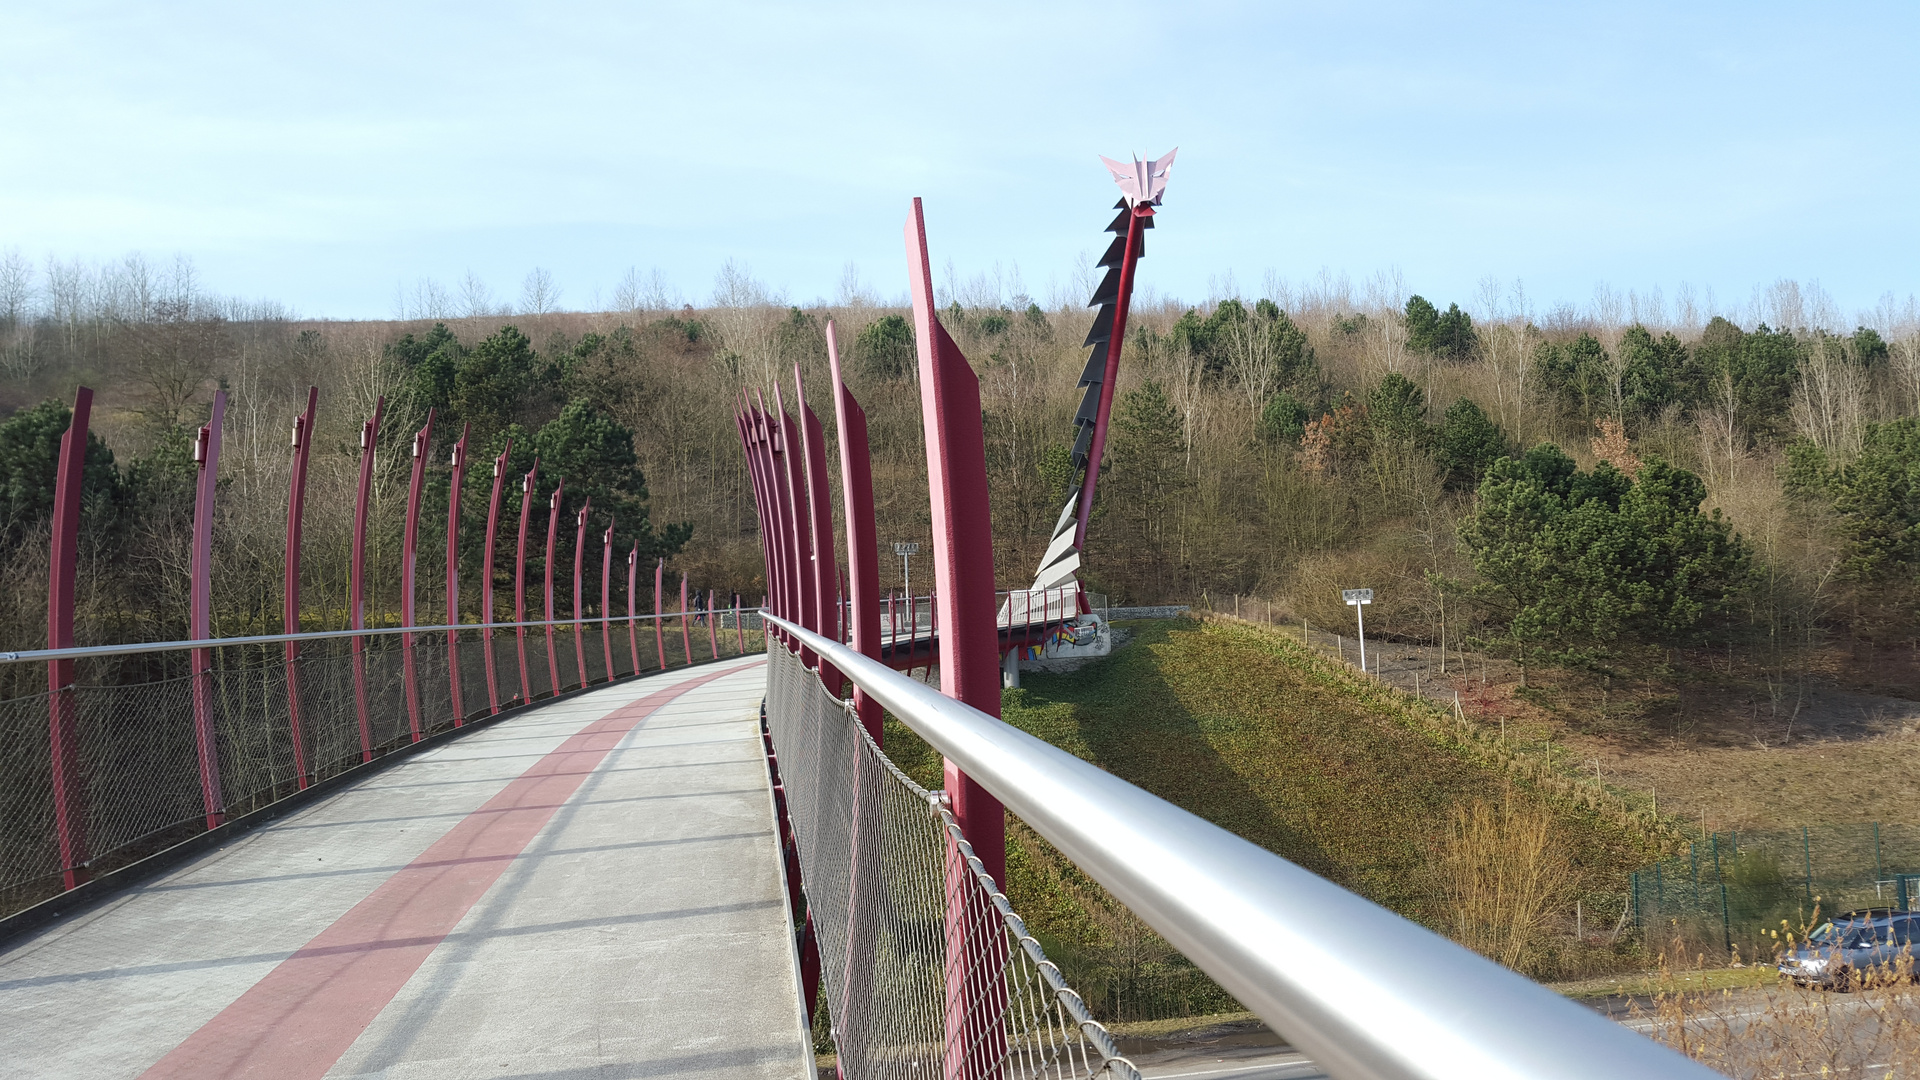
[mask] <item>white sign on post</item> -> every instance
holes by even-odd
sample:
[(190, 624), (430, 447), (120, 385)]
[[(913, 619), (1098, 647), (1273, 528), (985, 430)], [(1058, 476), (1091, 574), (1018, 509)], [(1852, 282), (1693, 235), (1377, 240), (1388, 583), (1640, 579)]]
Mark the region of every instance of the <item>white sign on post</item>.
[(1343, 601), (1348, 605), (1355, 607), (1359, 633), (1359, 643), (1360, 663), (1363, 673), (1367, 672), (1365, 651), (1363, 606), (1373, 603), (1373, 591), (1371, 588), (1342, 590)]
[(917, 542), (895, 542), (894, 547), (895, 554), (902, 559), (903, 575), (903, 589), (907, 596), (911, 597), (909, 557), (918, 553), (920, 546)]

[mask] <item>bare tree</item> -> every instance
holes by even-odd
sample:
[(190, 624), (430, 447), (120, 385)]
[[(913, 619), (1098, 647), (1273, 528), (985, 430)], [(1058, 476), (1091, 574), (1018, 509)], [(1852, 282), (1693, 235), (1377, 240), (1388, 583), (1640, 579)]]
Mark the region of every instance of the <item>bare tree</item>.
[(17, 248), (8, 248), (0, 258), (0, 319), (9, 327), (14, 327), (29, 316), (33, 297), (34, 267)]
[(524, 279), (522, 287), (521, 312), (528, 315), (546, 315), (558, 310), (560, 291), (550, 272), (541, 267), (535, 267)]
[(1251, 421), (1257, 427), (1263, 408), (1279, 386), (1279, 361), (1274, 339), (1275, 321), (1256, 305), (1242, 317), (1226, 320), (1224, 324), (1224, 336), (1231, 368), (1250, 409)]
[(1838, 460), (1850, 460), (1860, 447), (1868, 387), (1865, 371), (1849, 355), (1844, 342), (1823, 332), (1815, 332), (1809, 345), (1790, 409), (1799, 432)]
[(1402, 307), (1408, 295), (1401, 272), (1396, 268), (1373, 275), (1366, 284), (1366, 296), (1373, 318), (1368, 320), (1370, 334), (1368, 338), (1369, 357), (1382, 375), (1400, 372), (1405, 368), (1408, 356), (1406, 332)]
[(470, 268), (465, 274), (459, 284), (459, 301), (461, 313), (468, 318), (482, 317), (493, 314), (495, 310), (495, 304), (489, 288)]

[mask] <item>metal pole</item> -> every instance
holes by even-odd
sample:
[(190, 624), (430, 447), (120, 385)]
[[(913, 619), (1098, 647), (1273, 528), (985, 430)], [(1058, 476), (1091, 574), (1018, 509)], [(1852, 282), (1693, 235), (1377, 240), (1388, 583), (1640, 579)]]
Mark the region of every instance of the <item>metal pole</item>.
[[(318, 393), (317, 387), (310, 387), (306, 411), (294, 419), (292, 434), (293, 460), (291, 473), (284, 560), (283, 607), (283, 630), (296, 633), (301, 627), (301, 590), (300, 567), (305, 488)], [(284, 648), (285, 669), (289, 715), (289, 729), (297, 786), (303, 790), (309, 785), (311, 773), (308, 765), (302, 719), (298, 661), (299, 643), (289, 641)]]
[[(451, 468), (446, 557), (446, 624), (452, 626), (459, 625), (459, 533), (461, 497), (466, 465), (466, 457), (470, 428), (468, 423), (451, 451)], [(465, 716), (458, 656), (458, 631), (449, 631), (447, 635), (450, 692), (453, 708), (455, 727), (463, 726)]]
[[(79, 523), (81, 518), (85, 453), (88, 445), (92, 390), (81, 386), (76, 392), (69, 428), (62, 436), (58, 459), (52, 525), (48, 603), (48, 649), (73, 648)], [(75, 667), (73, 659), (49, 660), (50, 723), (49, 731), (55, 830), (59, 849), (63, 888), (73, 889), (90, 878), (86, 825), (85, 785), (78, 739), (78, 710), (74, 691)]]
[(1875, 884), (1884, 879), (1881, 854), (1880, 829), (1880, 822), (1872, 822), (1872, 831), (1874, 846), (1875, 870)]
[(603, 549), (600, 603), (601, 631), (606, 681), (615, 680), (616, 674), (611, 647), (610, 625), (606, 620), (611, 610), (611, 587), (612, 545), (614, 530), (612, 518), (603, 535)]
[[(198, 470), (191, 567), (190, 634), (196, 639), (211, 639), (211, 594), (212, 524), (226, 392), (216, 391), (209, 422), (196, 433), (195, 454)], [(192, 690), (196, 743), (207, 829), (215, 828), (225, 820), (216, 732), (212, 679), (212, 649), (196, 649), (191, 654)]]
[(686, 574), (683, 570), (679, 592), (680, 623), (682, 632), (685, 661), (689, 666), (693, 663), (690, 641), (690, 619), (688, 601), (688, 579)]
[[(379, 397), (372, 418), (364, 422), (360, 433), (361, 455), (352, 537), (350, 571), (350, 629), (364, 630), (366, 625), (365, 584), (366, 538), (374, 463), (375, 444), (384, 407), (384, 397)], [(359, 729), (362, 763), (372, 761), (372, 740), (364, 637), (354, 637), (351, 643), (354, 671), (356, 716)]]
[(1805, 879), (1805, 894), (1810, 909), (1813, 901), (1811, 881), (1810, 832), (1808, 827), (1803, 824), (1803, 852)]
[[(525, 566), (534, 493), (536, 489), (539, 459), (536, 455), (529, 470), (522, 478), (522, 505), (519, 518), (514, 580), (514, 606), (516, 623), (525, 622)], [(520, 681), (520, 700), (524, 703), (533, 701), (524, 627), (515, 627), (516, 647)]]
[[(763, 572), (765, 581), (771, 586), (775, 579), (774, 564), (774, 550), (771, 543), (772, 534), (760, 458), (760, 450), (755, 429), (751, 404), (742, 390), (740, 411), (735, 415), (749, 476), (750, 486), (755, 504), (756, 520), (762, 536)], [(744, 653), (744, 632), (742, 628), (741, 644)]]
[[(775, 386), (775, 401), (783, 451), (784, 489), (788, 512), (786, 520), (792, 577), (796, 581), (797, 617), (788, 616), (804, 627), (819, 632), (818, 597), (810, 561), (811, 556), (809, 492), (805, 480), (806, 451), (800, 432), (800, 427), (786, 411), (779, 387)], [(803, 646), (800, 653), (804, 665), (812, 669), (818, 662), (817, 656)]]
[[(435, 418), (435, 409), (430, 406), (425, 425), (414, 437), (412, 448), (413, 461), (403, 536), (401, 616), (404, 628), (416, 625), (415, 611), (417, 576), (417, 538), (420, 507), (424, 489), (426, 459)], [(424, 738), (412, 634), (402, 634), (402, 643), (404, 683), (411, 741), (417, 742)]]
[(743, 423), (749, 443), (749, 462), (755, 482), (763, 541), (762, 546), (767, 569), (768, 607), (775, 612), (782, 609), (785, 581), (785, 553), (779, 506), (774, 494), (771, 437), (758, 391)]
[(769, 551), (772, 571), (769, 581), (768, 608), (775, 613), (789, 610), (790, 583), (787, 562), (787, 538), (783, 505), (781, 475), (776, 441), (777, 429), (765, 407), (762, 395), (756, 389), (752, 423), (762, 484), (765, 494), (767, 515), (763, 523), (765, 529), (763, 546)]
[[(833, 556), (831, 509), (823, 429), (817, 415), (806, 402), (800, 367), (796, 364), (794, 368), (796, 403), (803, 455), (803, 478), (807, 491), (808, 520), (803, 523), (803, 531), (810, 533), (812, 589), (816, 599), (815, 630), (825, 636), (838, 638), (837, 615), (837, 561)], [(829, 693), (837, 699), (843, 696), (843, 676), (822, 658), (819, 662), (819, 676)]]
[(654, 610), (654, 625), (659, 666), (662, 671), (667, 668), (664, 649), (663, 610), (664, 557), (657, 560), (653, 588)]
[(637, 676), (641, 670), (641, 665), (637, 648), (637, 615), (636, 604), (638, 551), (636, 541), (627, 558), (627, 606), (629, 641), (633, 671)]
[(744, 620), (741, 597), (736, 591), (732, 596), (733, 612), (736, 624), (736, 642), (738, 655), (745, 655), (746, 649), (744, 631)]
[(1719, 854), (1717, 832), (1711, 835), (1711, 844), (1716, 881), (1718, 886), (1723, 927), (1723, 944), (1727, 952), (1731, 955), (1730, 915), (1727, 892)]
[(710, 658), (719, 659), (717, 630), (716, 591), (709, 588), (708, 593), (705, 617), (708, 625), (710, 649)]
[(558, 695), (562, 688), (562, 677), (558, 665), (553, 622), (555, 618), (554, 565), (556, 560), (557, 532), (565, 480), (563, 476), (551, 496), (545, 559), (543, 596), (547, 658), (550, 676), (550, 690), (552, 695)]
[(1367, 672), (1367, 666), (1364, 636), (1364, 619), (1363, 612), (1364, 604), (1355, 604), (1359, 635), (1358, 637), (1360, 666), (1363, 674)]
[(586, 642), (584, 638), (583, 611), (584, 606), (583, 583), (584, 546), (587, 520), (590, 508), (590, 497), (585, 500), (577, 515), (576, 528), (576, 542), (573, 564), (573, 599), (574, 637), (579, 685), (584, 687), (590, 684), (585, 658)]
[[(995, 582), (982, 415), (977, 377), (934, 313), (932, 281), (921, 199), (915, 198), (904, 229), (914, 316), (930, 493), (936, 584), (938, 626), (942, 693), (995, 718), (1000, 717), (1001, 677), (994, 606)], [(1005, 1050), (1003, 1033), (968, 1029), (964, 1018), (995, 1005), (978, 997), (996, 994), (1001, 981), (995, 948), (979, 938), (963, 914), (969, 872), (949, 840), (946, 881), (948, 908), (946, 1004), (947, 1072), (948, 1079), (988, 1075)], [(944, 763), (944, 788), (961, 831), (994, 881), (1005, 881), (1005, 812), (1000, 801), (948, 759)]]
[[(874, 522), (874, 462), (866, 434), (866, 412), (854, 398), (841, 374), (838, 339), (833, 336), (833, 319), (828, 319), (828, 366), (833, 372), (833, 426), (841, 454), (841, 500), (847, 521), (847, 615), (854, 651), (879, 660), (879, 530)], [(881, 708), (865, 691), (853, 686), (852, 706), (877, 747), (881, 742)], [(906, 577), (906, 555), (900, 555), (900, 577)]]
[[(493, 463), (493, 481), (490, 494), (487, 527), (482, 564), (482, 623), (491, 624), (494, 620), (494, 573), (497, 531), (500, 514), (508, 458), (511, 450), (510, 437)], [(492, 642), (493, 631), (484, 631), (484, 662), (488, 689), (490, 714), (497, 715), (500, 711), (496, 660)]]

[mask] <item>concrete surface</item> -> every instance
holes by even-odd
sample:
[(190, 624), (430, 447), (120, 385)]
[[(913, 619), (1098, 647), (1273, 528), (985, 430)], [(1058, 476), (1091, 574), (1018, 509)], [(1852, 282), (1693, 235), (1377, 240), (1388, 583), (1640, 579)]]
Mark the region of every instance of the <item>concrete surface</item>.
[(538, 1077), (787, 1078), (811, 1073), (758, 720), (764, 661), (752, 658), (652, 676), (536, 709), (425, 753), (18, 942), (0, 955), (0, 1077)]

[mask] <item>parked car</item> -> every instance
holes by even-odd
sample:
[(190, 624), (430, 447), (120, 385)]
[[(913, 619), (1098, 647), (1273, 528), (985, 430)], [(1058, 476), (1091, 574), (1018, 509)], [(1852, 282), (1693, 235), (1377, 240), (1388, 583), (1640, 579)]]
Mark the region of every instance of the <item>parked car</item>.
[(1814, 930), (1805, 942), (1781, 958), (1778, 967), (1781, 975), (1797, 984), (1844, 990), (1854, 986), (1861, 971), (1885, 970), (1911, 976), (1920, 957), (1915, 931), (1920, 931), (1920, 914), (1879, 908), (1844, 913)]

